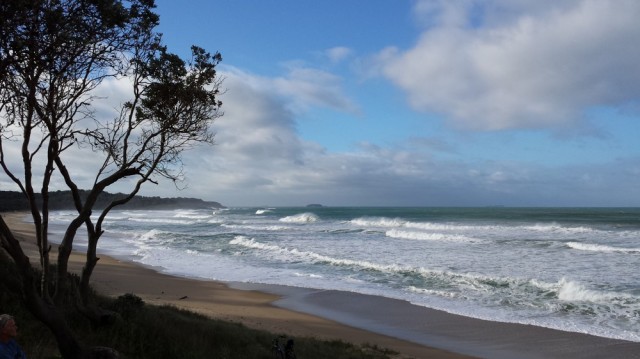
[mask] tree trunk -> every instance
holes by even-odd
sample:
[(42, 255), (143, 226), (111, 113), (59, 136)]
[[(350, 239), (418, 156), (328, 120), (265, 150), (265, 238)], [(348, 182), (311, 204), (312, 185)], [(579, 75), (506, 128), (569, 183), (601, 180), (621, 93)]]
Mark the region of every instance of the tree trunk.
[(35, 272), (30, 263), (29, 259), (24, 253), (18, 241), (2, 217), (0, 215), (0, 242), (4, 248), (16, 265), (21, 280), (22, 288), (23, 303), (32, 315), (48, 327), (55, 337), (61, 356), (66, 359), (96, 359), (100, 358), (111, 359), (119, 358), (118, 354), (115, 350), (108, 348), (94, 348), (84, 349), (80, 344), (75, 335), (67, 323), (62, 312), (50, 301), (40, 296), (37, 289), (39, 281)]
[(24, 294), (30, 298), (27, 302), (27, 307), (34, 316), (48, 327), (55, 336), (59, 351), (63, 358), (68, 359), (83, 359), (83, 351), (81, 346), (74, 334), (67, 324), (62, 313), (60, 313), (59, 309), (52, 304), (45, 304), (39, 296), (35, 293)]

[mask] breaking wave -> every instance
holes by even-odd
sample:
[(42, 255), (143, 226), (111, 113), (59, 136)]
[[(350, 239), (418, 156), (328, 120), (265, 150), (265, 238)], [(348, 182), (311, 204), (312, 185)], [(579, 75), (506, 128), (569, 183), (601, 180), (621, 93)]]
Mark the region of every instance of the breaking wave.
[(259, 225), (248, 225), (228, 224), (222, 224), (221, 226), (226, 228), (235, 229), (241, 229), (259, 231), (283, 231), (290, 230), (293, 228), (288, 226), (268, 225), (261, 226)]
[(395, 218), (387, 218), (382, 217), (378, 218), (359, 218), (349, 221), (351, 224), (364, 227), (401, 227), (407, 222), (403, 220)]
[(287, 223), (310, 223), (315, 222), (319, 219), (318, 216), (312, 213), (302, 213), (300, 214), (294, 215), (281, 218), (279, 221)]
[(595, 252), (614, 253), (640, 253), (640, 248), (623, 248), (604, 245), (583, 243), (575, 242), (568, 242), (566, 245), (571, 248), (578, 250)]
[(391, 229), (386, 232), (385, 235), (392, 238), (414, 240), (437, 241), (443, 241), (466, 242), (476, 242), (476, 240), (467, 236), (438, 233), (417, 232), (413, 231), (406, 231), (395, 229)]

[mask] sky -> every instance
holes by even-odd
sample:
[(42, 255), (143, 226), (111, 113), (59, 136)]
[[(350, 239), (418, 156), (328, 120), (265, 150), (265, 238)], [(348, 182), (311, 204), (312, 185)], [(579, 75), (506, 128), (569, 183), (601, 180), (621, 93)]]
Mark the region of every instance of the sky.
[[(214, 122), (215, 146), (200, 146), (184, 153), (185, 188), (178, 191), (172, 183), (148, 184), (141, 194), (171, 197), (195, 197), (217, 201), (227, 206), (303, 206), (310, 203), (338, 206), (640, 206), (640, 21), (640, 2), (636, 0), (372, 0), (362, 1), (256, 0), (156, 0), (163, 40), (170, 50), (186, 58), (192, 44), (223, 55), (218, 73), (224, 78), (223, 116)], [(117, 84), (105, 84), (115, 98), (122, 95)], [(77, 158), (77, 171), (82, 171), (84, 158)]]

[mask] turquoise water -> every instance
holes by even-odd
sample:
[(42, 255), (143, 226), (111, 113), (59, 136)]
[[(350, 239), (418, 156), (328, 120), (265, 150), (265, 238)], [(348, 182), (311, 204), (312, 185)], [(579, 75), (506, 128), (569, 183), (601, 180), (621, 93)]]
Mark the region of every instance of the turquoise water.
[[(188, 277), (350, 291), (407, 300), (415, 304), (488, 320), (523, 323), (640, 342), (640, 277), (636, 274), (640, 266), (640, 209), (613, 208), (329, 208), (234, 208), (222, 210), (113, 211), (99, 251), (160, 268), (165, 272)], [(61, 225), (71, 219), (72, 212), (57, 212), (54, 223)]]

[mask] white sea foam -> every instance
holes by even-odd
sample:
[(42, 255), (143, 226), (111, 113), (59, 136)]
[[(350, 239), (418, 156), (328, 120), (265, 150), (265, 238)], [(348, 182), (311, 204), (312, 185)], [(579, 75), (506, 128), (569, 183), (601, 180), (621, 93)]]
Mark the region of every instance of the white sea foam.
[(422, 294), (440, 296), (438, 297), (455, 298), (460, 297), (460, 294), (455, 292), (440, 290), (434, 290), (422, 288), (420, 288), (413, 286), (409, 286), (407, 289), (408, 291), (417, 293)]
[(200, 214), (197, 213), (199, 212), (191, 211), (187, 211), (183, 212), (179, 212), (174, 215), (174, 218), (184, 218), (196, 220), (201, 219), (207, 219), (211, 217), (210, 215)]
[(222, 224), (221, 226), (226, 228), (235, 229), (245, 230), (262, 231), (283, 231), (292, 230), (293, 228), (288, 226), (270, 225), (261, 226), (259, 225), (252, 225), (232, 224)]
[(284, 217), (279, 219), (279, 221), (287, 223), (308, 223), (315, 222), (319, 219), (318, 216), (312, 213), (306, 212), (308, 213), (303, 213), (295, 215)]
[(136, 222), (150, 223), (167, 224), (190, 225), (198, 222), (191, 220), (180, 220), (176, 219), (160, 218), (129, 218), (129, 221)]
[(400, 227), (404, 225), (406, 221), (399, 219), (395, 218), (375, 217), (368, 218), (364, 217), (365, 218), (360, 218), (354, 219), (348, 222), (354, 225), (364, 227)]
[(384, 265), (375, 263), (368, 261), (362, 261), (336, 258), (308, 251), (301, 251), (295, 248), (291, 249), (269, 244), (259, 242), (252, 238), (250, 239), (243, 236), (238, 236), (228, 243), (235, 245), (239, 245), (244, 247), (268, 251), (272, 253), (281, 254), (281, 259), (292, 261), (295, 260), (305, 260), (313, 263), (318, 262), (322, 262), (338, 266), (353, 266), (371, 270), (390, 273), (404, 271), (410, 271), (411, 268), (394, 265)]
[(315, 274), (303, 273), (295, 272), (294, 275), (299, 277), (316, 278), (323, 278), (323, 276)]
[(170, 232), (167, 232), (155, 229), (152, 229), (138, 236), (139, 239), (143, 241), (156, 240), (160, 235), (165, 234)]
[(572, 281), (568, 281), (563, 278), (560, 283), (559, 282), (560, 287), (558, 291), (558, 299), (565, 301), (582, 301), (601, 302), (601, 301), (613, 298), (613, 296), (609, 294), (587, 289), (586, 287), (578, 283)]
[(520, 226), (516, 225), (463, 224), (450, 222), (422, 222), (408, 221), (398, 218), (376, 217), (364, 217), (348, 221), (353, 225), (365, 227), (374, 227), (403, 228), (418, 229), (430, 231), (447, 232), (479, 232), (498, 233), (518, 231), (528, 231), (542, 233), (557, 233), (561, 232), (566, 234), (591, 232), (594, 230), (584, 227), (564, 227), (556, 224), (548, 225), (537, 224)]
[(403, 227), (435, 231), (463, 231), (476, 230), (481, 229), (477, 226), (466, 226), (456, 225), (444, 223), (418, 222), (404, 222)]
[(556, 223), (552, 223), (550, 224), (539, 224), (524, 226), (521, 227), (527, 230), (540, 232), (555, 233), (569, 233), (574, 234), (587, 233), (591, 233), (595, 229), (581, 226), (563, 226)]
[(255, 212), (256, 215), (259, 215), (272, 212), (270, 209), (260, 209)]
[[(211, 215), (211, 211), (114, 211), (99, 249), (113, 251), (122, 256), (164, 268), (173, 273), (232, 281), (246, 281), (352, 291), (407, 300), (413, 303), (485, 319), (523, 323), (638, 341), (640, 302), (634, 263), (639, 252), (640, 222), (608, 223), (600, 221), (592, 225), (586, 220), (577, 225), (560, 218), (558, 223), (533, 220), (453, 216), (422, 216), (416, 211), (405, 212), (397, 208), (390, 211), (361, 209), (333, 211), (329, 208), (288, 216), (256, 215), (259, 210), (281, 211), (265, 208), (238, 208)], [(73, 211), (55, 212), (61, 225), (74, 218)], [(480, 243), (483, 245), (458, 245), (459, 241)], [(366, 213), (382, 214), (376, 217)]]
[(453, 284), (457, 286), (461, 286), (472, 287), (486, 291), (495, 286), (515, 280), (511, 279), (494, 278), (475, 274), (459, 273), (415, 267), (397, 264), (381, 264), (363, 260), (356, 260), (337, 258), (323, 255), (313, 252), (295, 249), (285, 248), (275, 245), (263, 243), (257, 241), (243, 236), (236, 236), (229, 244), (239, 245), (244, 247), (266, 251), (278, 255), (279, 260), (290, 261), (298, 261), (302, 260), (314, 263), (326, 263), (330, 265), (356, 267), (363, 270), (376, 271), (381, 273), (399, 275), (404, 276), (410, 274), (417, 275), (431, 280), (435, 279), (439, 282)]
[[(374, 230), (378, 228), (405, 229), (416, 229), (428, 232), (443, 233), (462, 236), (458, 239), (476, 241), (480, 239), (509, 238), (516, 239), (525, 236), (529, 239), (540, 239), (567, 240), (574, 239), (578, 236), (582, 237), (613, 238), (636, 238), (640, 233), (636, 231), (613, 231), (601, 230), (583, 226), (574, 226), (555, 223), (523, 224), (511, 223), (489, 224), (475, 224), (452, 222), (429, 222), (407, 221), (400, 218), (378, 217), (362, 217), (348, 221), (351, 225), (363, 227), (367, 230)], [(386, 231), (386, 235), (403, 236), (407, 239), (419, 239), (420, 235), (412, 233), (390, 232)], [(435, 238), (426, 236), (425, 240)]]
[(444, 270), (431, 269), (420, 267), (412, 270), (422, 277), (445, 287), (456, 288), (456, 290), (490, 293), (503, 288), (512, 291), (516, 288), (520, 288), (525, 287), (528, 281), (523, 279), (508, 277), (496, 277), (473, 273), (467, 273)]
[(614, 253), (640, 253), (640, 248), (623, 248), (604, 245), (594, 244), (575, 242), (568, 242), (566, 245), (571, 248), (578, 250), (587, 251), (597, 252)]
[(562, 278), (559, 283), (558, 298), (564, 301), (586, 301), (595, 303), (610, 304), (614, 304), (615, 302), (624, 301), (628, 303), (632, 302), (636, 302), (636, 309), (640, 311), (640, 297), (622, 293), (611, 292), (594, 290), (586, 288), (585, 286), (579, 283)]
[(406, 231), (395, 229), (391, 229), (386, 232), (385, 235), (392, 238), (414, 240), (439, 241), (469, 242), (476, 242), (476, 240), (472, 238), (461, 235), (446, 234), (440, 233), (433, 233), (410, 231)]
[[(110, 214), (109, 216), (108, 214), (107, 220), (112, 222), (116, 222), (128, 219), (128, 217), (126, 216), (119, 216)], [(93, 215), (92, 218), (94, 218)], [(97, 216), (96, 217), (97, 219)]]

